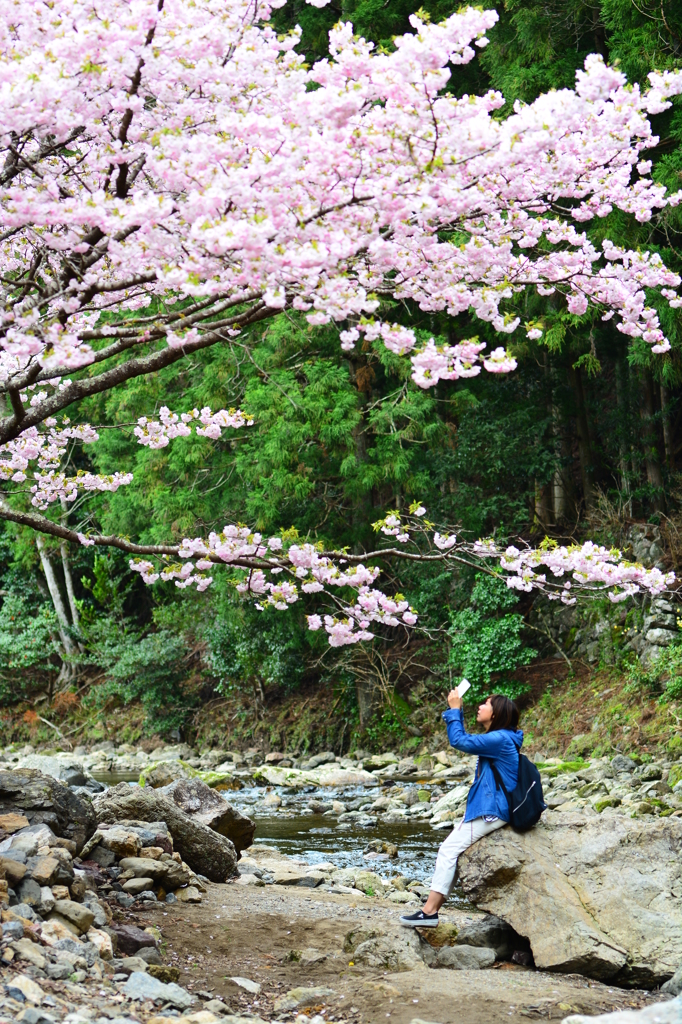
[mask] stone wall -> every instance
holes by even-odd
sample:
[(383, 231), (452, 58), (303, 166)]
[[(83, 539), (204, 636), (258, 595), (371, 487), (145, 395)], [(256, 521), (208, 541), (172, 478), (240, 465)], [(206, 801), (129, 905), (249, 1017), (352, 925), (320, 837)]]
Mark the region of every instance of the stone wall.
[[(615, 664), (624, 653), (634, 651), (642, 665), (647, 669), (652, 666), (665, 648), (672, 643), (679, 631), (677, 618), (682, 616), (682, 606), (677, 606), (667, 595), (654, 598), (644, 595), (616, 605), (601, 603), (597, 606), (580, 606), (568, 607), (547, 601), (537, 601), (530, 616), (531, 624), (545, 632), (547, 639), (543, 651), (547, 656), (557, 652), (557, 644), (567, 653), (569, 658), (581, 660), (594, 667), (600, 664)], [(630, 529), (630, 558), (649, 567), (667, 568), (663, 561), (664, 550), (659, 528), (651, 524), (637, 524)]]

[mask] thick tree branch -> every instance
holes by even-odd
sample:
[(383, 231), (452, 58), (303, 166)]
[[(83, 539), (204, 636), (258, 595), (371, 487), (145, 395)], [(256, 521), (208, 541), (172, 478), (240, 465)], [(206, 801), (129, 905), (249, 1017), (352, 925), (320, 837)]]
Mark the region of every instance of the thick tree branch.
[[(207, 332), (198, 339), (180, 348), (167, 348), (144, 357), (132, 359), (90, 378), (83, 378), (56, 392), (37, 405), (25, 411), (20, 424), (14, 415), (0, 422), (0, 445), (12, 440), (31, 426), (36, 426), (81, 399), (107, 391), (133, 378), (156, 372), (196, 352), (225, 340), (221, 330)], [(243, 327), (265, 319), (281, 311), (266, 307), (259, 303), (250, 310), (233, 321)]]

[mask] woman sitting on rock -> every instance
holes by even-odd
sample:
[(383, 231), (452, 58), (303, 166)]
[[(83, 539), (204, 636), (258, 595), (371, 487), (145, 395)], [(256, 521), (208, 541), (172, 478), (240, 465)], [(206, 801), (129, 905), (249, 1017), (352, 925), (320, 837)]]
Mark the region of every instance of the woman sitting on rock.
[(523, 732), (517, 729), (519, 713), (513, 701), (498, 693), (490, 697), (478, 707), (477, 720), (487, 731), (481, 735), (469, 735), (464, 728), (461, 698), (455, 688), (448, 696), (449, 709), (443, 713), (451, 746), (466, 753), (479, 755), (473, 784), (468, 794), (465, 816), (440, 846), (428, 899), (420, 911), (400, 918), (401, 924), (408, 927), (437, 927), (439, 910), (449, 895), (454, 884), (458, 857), (466, 849), (484, 836), (509, 822), (509, 808), (505, 793), (497, 784), (491, 765), (493, 762), (507, 790), (512, 791), (517, 783), (520, 747), (523, 741)]

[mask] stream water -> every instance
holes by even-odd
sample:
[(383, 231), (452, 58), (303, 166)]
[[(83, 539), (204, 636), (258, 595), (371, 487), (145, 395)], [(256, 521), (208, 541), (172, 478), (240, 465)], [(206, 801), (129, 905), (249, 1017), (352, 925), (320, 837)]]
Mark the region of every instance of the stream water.
[[(317, 801), (327, 803), (337, 799), (351, 807), (359, 801), (369, 802), (379, 796), (379, 790), (359, 787), (345, 790), (307, 787), (303, 790), (280, 787), (245, 786), (240, 790), (222, 793), (230, 803), (257, 822), (254, 842), (274, 846), (286, 855), (294, 856), (312, 865), (330, 860), (339, 868), (355, 867), (375, 871), (384, 878), (401, 874), (411, 879), (428, 883), (432, 873), (437, 851), (447, 832), (433, 829), (427, 820), (396, 822), (384, 821), (369, 809), (366, 820), (372, 824), (359, 825), (354, 821), (340, 821), (334, 813), (310, 813), (309, 804)], [(398, 857), (390, 860), (364, 857), (369, 841), (377, 839), (392, 843), (398, 848)], [(109, 787), (120, 782), (137, 783), (137, 774), (102, 772), (93, 771), (94, 777)], [(264, 806), (265, 795), (279, 797), (283, 803), (277, 808)], [(456, 889), (451, 898), (452, 905), (466, 906), (466, 900)], [(402, 784), (402, 789), (418, 788), (416, 784)]]

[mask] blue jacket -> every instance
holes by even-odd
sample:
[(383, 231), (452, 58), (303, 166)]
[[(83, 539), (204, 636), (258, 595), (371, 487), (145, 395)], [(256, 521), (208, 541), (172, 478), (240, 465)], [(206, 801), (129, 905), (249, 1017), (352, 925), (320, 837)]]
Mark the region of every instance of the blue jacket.
[(494, 815), (508, 823), (509, 819), (508, 802), (502, 789), (497, 784), (489, 761), (494, 761), (496, 768), (508, 792), (515, 788), (518, 777), (518, 754), (523, 741), (523, 731), (500, 730), (478, 735), (469, 735), (464, 728), (462, 709), (447, 709), (442, 716), (447, 725), (448, 738), (451, 746), (466, 753), (479, 755), (474, 782), (468, 794), (464, 821), (469, 821), (485, 815)]

